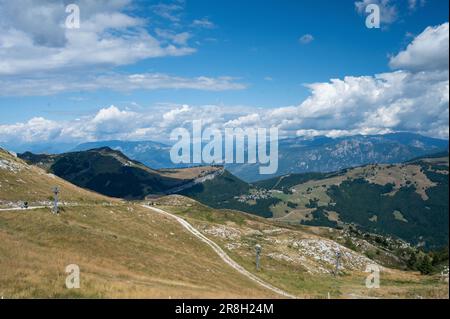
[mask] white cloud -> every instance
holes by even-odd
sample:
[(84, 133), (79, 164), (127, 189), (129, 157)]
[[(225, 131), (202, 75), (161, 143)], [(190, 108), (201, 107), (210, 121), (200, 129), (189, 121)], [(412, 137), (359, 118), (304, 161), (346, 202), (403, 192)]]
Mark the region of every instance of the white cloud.
[[(178, 48), (173, 45), (161, 47), (159, 41), (145, 32), (141, 32), (121, 38), (112, 36), (108, 36), (101, 38), (90, 32), (83, 32), (71, 31), (67, 33), (68, 43), (66, 47), (60, 48), (36, 47), (27, 35), (16, 31), (0, 34), (0, 75), (32, 74), (36, 72), (47, 71), (59, 71), (63, 69), (71, 69), (92, 66), (116, 66), (130, 64), (143, 59), (172, 55), (177, 56), (193, 53), (195, 50), (188, 48)], [(8, 42), (12, 38), (17, 39), (16, 43)]]
[(251, 127), (260, 125), (261, 123), (261, 119), (259, 114), (257, 113), (253, 113), (251, 114), (239, 117), (239, 118), (229, 121), (223, 125), (226, 127), (231, 127), (231, 128), (235, 127), (239, 127), (243, 128), (245, 127), (252, 126)]
[[(117, 91), (172, 89), (187, 89), (216, 91), (245, 89), (246, 85), (239, 83), (233, 77), (179, 77), (162, 73), (120, 74), (112, 71), (115, 67), (133, 64), (145, 59), (169, 56), (185, 56), (197, 51), (188, 45), (194, 35), (190, 32), (179, 30), (181, 26), (180, 21), (184, 8), (184, 1), (175, 0), (170, 3), (161, 3), (150, 7), (156, 15), (177, 23), (177, 27), (156, 28), (150, 32), (148, 28), (159, 25), (153, 17), (151, 22), (133, 15), (133, 4), (131, 0), (82, 0), (75, 2), (79, 5), (81, 16), (80, 29), (67, 29), (64, 24), (67, 16), (64, 0), (43, 0), (38, 2), (30, 0), (18, 0), (14, 1), (0, 0), (0, 96), (17, 96), (50, 95), (66, 92), (106, 89)], [(195, 22), (196, 26), (209, 27), (213, 26), (212, 22), (205, 18)]]
[(129, 120), (136, 116), (136, 113), (125, 111), (120, 111), (117, 107), (113, 106), (111, 106), (108, 108), (102, 109), (97, 113), (93, 119), (93, 123), (104, 123), (109, 121), (122, 120)]
[[(113, 106), (102, 109), (97, 113), (78, 120), (59, 123), (41, 118), (32, 119), (28, 122), (0, 126), (0, 135), (4, 141), (85, 141), (109, 139), (148, 139), (167, 140), (172, 129), (179, 127), (190, 127), (192, 120), (203, 120), (205, 124), (217, 128), (237, 126), (245, 128), (250, 127), (278, 127), (282, 136), (301, 134), (309, 136), (320, 135), (336, 136), (360, 134), (371, 134), (406, 131), (448, 139), (449, 129), (449, 66), (437, 58), (448, 53), (448, 46), (440, 45), (434, 46), (433, 59), (422, 43), (442, 37), (442, 26), (428, 29), (412, 41), (411, 45), (404, 51), (392, 59), (403, 62), (399, 66), (404, 70), (366, 76), (347, 76), (341, 79), (332, 79), (327, 82), (314, 83), (307, 85), (311, 92), (309, 97), (299, 105), (266, 109), (238, 106), (231, 107), (212, 105), (197, 106), (189, 105), (166, 105), (147, 108), (141, 108), (137, 111), (121, 110)], [(130, 75), (108, 74), (88, 82), (85, 86), (132, 89), (159, 87), (182, 88), (223, 88), (234, 84), (230, 78), (181, 78), (158, 74), (140, 74)], [(52, 84), (58, 89), (57, 83)]]
[(10, 125), (0, 125), (0, 140), (3, 142), (7, 141), (22, 142), (31, 142), (50, 141), (58, 138), (62, 131), (62, 127), (55, 122), (45, 119), (41, 117), (35, 117), (24, 123), (18, 123)]
[(93, 91), (101, 89), (107, 89), (122, 92), (128, 92), (136, 90), (184, 89), (211, 91), (241, 90), (246, 88), (245, 84), (237, 82), (235, 78), (224, 76), (215, 78), (203, 76), (190, 78), (174, 76), (159, 73), (126, 74), (112, 73), (108, 73), (96, 76), (88, 75), (79, 76), (77, 75), (48, 75), (44, 77), (29, 77), (19, 81), (14, 77), (0, 77), (0, 96), (28, 96), (51, 95), (64, 92), (85, 91)]
[(207, 18), (205, 17), (206, 18), (198, 19), (194, 20), (192, 24), (193, 26), (200, 27), (208, 29), (212, 29), (216, 27), (214, 23)]
[(307, 44), (311, 43), (314, 39), (314, 37), (310, 34), (306, 34), (304, 35), (299, 38), (299, 42), (302, 44)]
[(176, 118), (182, 114), (183, 113), (191, 112), (193, 110), (188, 105), (184, 105), (180, 108), (177, 108), (173, 109), (168, 112), (164, 113), (162, 116), (164, 120), (168, 122), (172, 122), (176, 120)]
[(349, 131), (363, 134), (390, 131), (408, 131), (448, 138), (448, 106), (449, 100), (448, 89), (449, 85), (448, 76), (448, 71), (437, 71), (425, 73), (412, 73), (405, 71), (399, 71), (392, 73), (386, 73), (373, 76), (353, 77), (346, 77), (342, 79), (334, 79), (327, 83), (318, 83), (309, 85), (312, 95), (297, 108), (290, 108), (290, 115), (285, 117), (293, 119), (280, 125), (286, 129), (295, 128), (305, 130), (315, 130), (325, 133), (342, 131), (345, 135)]
[(187, 46), (188, 36), (184, 34), (174, 37), (169, 43), (163, 44), (145, 29), (146, 22), (125, 13), (126, 6), (129, 1), (121, 0), (106, 1), (106, 0), (95, 1), (81, 0), (79, 4), (81, 15), (81, 29), (67, 29), (64, 25), (66, 17), (64, 2), (47, 0), (37, 2), (29, 0), (22, 0), (10, 1), (0, 0), (0, 75), (14, 75), (18, 74), (27, 75), (42, 71), (60, 71), (65, 69), (126, 65), (145, 59), (166, 56), (178, 56), (192, 54), (196, 50)]
[(428, 27), (411, 42), (405, 50), (392, 57), (390, 60), (390, 66), (395, 69), (406, 69), (415, 71), (430, 70), (441, 70), (449, 68), (449, 24), (448, 22), (435, 27)]
[(24, 123), (0, 126), (0, 135), (4, 141), (75, 141), (79, 142), (96, 140), (115, 139), (167, 140), (173, 128), (182, 127), (190, 129), (193, 120), (202, 120), (205, 125), (221, 129), (227, 127), (255, 128), (260, 127), (279, 127), (281, 137), (299, 134), (309, 136), (319, 135), (338, 136), (360, 134), (380, 134), (399, 131), (407, 131), (448, 139), (449, 129), (449, 88), (448, 71), (434, 71), (413, 73), (406, 70), (372, 76), (348, 77), (327, 82), (310, 84), (311, 95), (300, 105), (267, 109), (237, 106), (231, 107), (212, 105), (197, 106), (187, 105), (165, 105), (148, 108), (141, 108), (137, 111), (130, 111), (112, 106), (79, 120), (58, 123), (40, 118)]
[[(114, 106), (110, 106), (109, 108), (105, 108), (100, 110), (87, 124), (83, 130), (88, 131), (98, 135), (103, 135), (126, 134), (131, 132), (135, 130), (134, 125), (139, 125), (139, 123), (142, 119), (142, 115), (137, 113), (123, 110), (123, 112)], [(133, 123), (133, 125), (129, 124)]]
[(184, 8), (182, 4), (180, 3), (173, 3), (169, 4), (162, 3), (152, 6), (153, 11), (159, 16), (168, 20), (174, 23), (180, 22), (181, 18), (181, 16), (180, 18), (181, 13)]
[(163, 39), (169, 40), (176, 44), (181, 45), (186, 45), (188, 41), (192, 36), (193, 35), (188, 32), (176, 33), (172, 31), (168, 30), (165, 30), (157, 28), (155, 31), (158, 36)]

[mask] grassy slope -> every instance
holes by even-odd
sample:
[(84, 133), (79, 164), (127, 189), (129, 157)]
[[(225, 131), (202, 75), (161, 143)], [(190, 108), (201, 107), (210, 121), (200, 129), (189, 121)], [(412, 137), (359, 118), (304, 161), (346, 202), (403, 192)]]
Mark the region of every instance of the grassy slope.
[[(340, 231), (323, 228), (300, 226), (288, 226), (251, 215), (229, 210), (214, 210), (191, 200), (178, 197), (168, 197), (160, 199), (159, 204), (164, 209), (182, 216), (199, 229), (208, 237), (216, 242), (235, 260), (249, 270), (276, 286), (286, 290), (302, 298), (327, 298), (329, 292), (332, 298), (364, 298), (368, 297), (383, 298), (448, 298), (448, 284), (442, 282), (438, 276), (422, 276), (414, 272), (408, 272), (386, 268), (381, 273), (381, 288), (370, 290), (365, 287), (365, 279), (367, 275), (360, 269), (352, 269), (349, 265), (337, 279), (329, 273), (314, 273), (314, 268), (323, 267), (328, 271), (332, 270), (331, 266), (306, 256), (307, 262), (302, 264), (292, 260), (271, 257), (282, 254), (294, 258), (298, 257), (298, 252), (288, 244), (294, 240), (311, 239), (326, 240), (335, 240), (341, 236)], [(257, 242), (263, 245), (263, 253), (261, 258), (262, 270), (256, 272), (254, 262), (254, 246)], [(214, 233), (210, 230), (223, 228), (226, 231)], [(235, 231), (241, 232), (241, 236), (235, 237)], [(271, 231), (281, 229), (281, 233)]]
[(118, 200), (112, 199), (96, 193), (82, 189), (60, 178), (46, 172), (37, 167), (28, 165), (23, 161), (0, 149), (0, 160), (9, 168), (0, 169), (0, 201), (9, 202), (27, 201), (31, 204), (39, 202), (53, 199), (52, 188), (57, 185), (60, 189), (61, 200), (71, 202), (78, 202), (82, 203), (87, 201), (91, 203), (112, 202), (118, 202)]
[[(73, 202), (78, 206), (65, 207), (59, 216), (52, 215), (49, 209), (22, 211), (0, 211), (0, 295), (6, 298), (63, 297), (175, 298), (224, 297), (276, 297), (223, 264), (221, 260), (212, 250), (185, 231), (175, 222), (136, 205), (115, 200), (85, 191), (57, 178), (51, 177), (39, 168), (27, 166), (21, 161), (0, 150), (0, 159), (21, 169), (16, 172), (0, 168), (0, 199), (5, 202), (23, 200), (34, 202), (46, 200), (53, 185), (58, 185), (62, 188), (61, 199)], [(65, 267), (70, 264), (79, 264), (81, 271), (81, 289), (70, 290), (65, 288)]]
[[(67, 297), (146, 298), (253, 297), (273, 297), (271, 293), (253, 283), (223, 264), (214, 252), (171, 220), (138, 207), (119, 205), (111, 207), (76, 207), (68, 208), (59, 216), (52, 216), (48, 210), (40, 210), (25, 212), (0, 212), (0, 270), (0, 295), (6, 298), (27, 297)], [(70, 290), (65, 288), (65, 267), (70, 264), (78, 264), (81, 270), (81, 289)]]
[(194, 167), (179, 168), (167, 169), (159, 169), (158, 171), (162, 176), (185, 180), (192, 180), (206, 175), (211, 174), (222, 169), (222, 167), (218, 166), (196, 166)]
[[(138, 205), (114, 200), (80, 189), (56, 178), (48, 177), (42, 170), (25, 166), (18, 174), (0, 169), (2, 186), (9, 185), (9, 180), (34, 180), (36, 173), (41, 177), (35, 180), (37, 192), (32, 192), (34, 201), (39, 201), (48, 196), (47, 190), (56, 182), (60, 183), (66, 197), (80, 205), (75, 207), (66, 207), (60, 216), (51, 215), (48, 209), (28, 211), (0, 212), (0, 297), (93, 297), (176, 298), (201, 297), (214, 298), (229, 297), (240, 298), (263, 297), (277, 297), (224, 265), (212, 250), (186, 232), (172, 220), (144, 209)], [(422, 277), (417, 274), (391, 270), (382, 275), (382, 290), (368, 291), (363, 284), (365, 276), (360, 270), (348, 271), (336, 280), (328, 274), (308, 274), (302, 265), (268, 257), (269, 252), (292, 254), (292, 248), (265, 241), (271, 239), (334, 238), (336, 232), (321, 228), (299, 226), (295, 227), (284, 226), (265, 219), (232, 211), (219, 211), (205, 207), (191, 200), (184, 199), (178, 204), (162, 199), (162, 207), (183, 216), (225, 249), (232, 257), (250, 271), (254, 271), (254, 260), (253, 244), (262, 240), (264, 252), (262, 258), (263, 269), (257, 274), (274, 285), (287, 290), (301, 297), (314, 298), (324, 298), (329, 291), (332, 297), (346, 298), (371, 296), (384, 297), (448, 297), (448, 287), (435, 277)], [(237, 249), (229, 248), (235, 241), (206, 233), (205, 229), (230, 225), (236, 228), (251, 232), (242, 238), (242, 246)], [(81, 270), (81, 290), (69, 290), (65, 288), (65, 266), (77, 263)], [(22, 184), (15, 184), (10, 187), (0, 187), (0, 199), (9, 201), (22, 199), (28, 196), (28, 187), (15, 187)], [(285, 230), (281, 236), (251, 233), (279, 227)], [(23, 164), (6, 154), (0, 152), (0, 158)]]
[(166, 190), (181, 184), (185, 181), (174, 178), (161, 175), (159, 172), (151, 169), (138, 162), (129, 159), (121, 153), (107, 148), (102, 148), (80, 152), (74, 152), (56, 155), (36, 155), (29, 153), (19, 155), (29, 163), (43, 166), (44, 168), (58, 176), (80, 187), (87, 188), (106, 195), (119, 198), (129, 198), (131, 199), (142, 198), (151, 193), (161, 193)]

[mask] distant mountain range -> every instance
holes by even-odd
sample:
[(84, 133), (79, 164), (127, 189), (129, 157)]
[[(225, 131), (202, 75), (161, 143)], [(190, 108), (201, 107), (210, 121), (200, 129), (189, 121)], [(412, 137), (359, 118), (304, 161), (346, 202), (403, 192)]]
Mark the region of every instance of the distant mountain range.
[[(252, 182), (293, 173), (322, 172), (332, 172), (346, 168), (355, 167), (367, 164), (381, 163), (386, 164), (400, 163), (418, 157), (448, 150), (449, 145), (447, 140), (436, 139), (410, 133), (391, 133), (393, 134), (364, 136), (360, 135), (336, 138), (322, 137), (305, 138), (301, 137), (282, 139), (279, 143), (279, 165), (277, 173), (272, 175), (260, 175), (258, 164), (226, 164), (225, 168), (233, 174), (246, 182)], [(107, 147), (121, 152), (128, 157), (154, 169), (187, 167), (195, 165), (175, 164), (170, 160), (170, 152), (171, 146), (163, 143), (148, 141), (100, 141), (87, 143), (71, 147), (67, 144), (8, 145), (4, 148), (18, 152), (25, 152), (55, 154), (70, 151), (84, 151), (103, 147)]]
[(31, 152), (37, 154), (57, 154), (67, 152), (73, 149), (77, 145), (73, 143), (44, 142), (22, 143), (13, 141), (11, 142), (5, 142), (1, 141), (1, 135), (0, 138), (0, 147), (12, 152), (18, 153)]
[[(225, 168), (244, 181), (251, 182), (292, 173), (321, 172), (331, 172), (346, 168), (375, 163), (383, 163), (388, 164), (404, 162), (413, 158), (448, 150), (448, 141), (407, 133), (394, 133), (394, 134), (363, 136), (355, 136), (335, 138), (322, 137), (306, 138), (299, 137), (280, 140), (279, 145), (279, 165), (277, 173), (272, 175), (260, 175), (258, 164), (226, 164)], [(79, 151), (102, 147), (108, 147), (122, 152), (129, 157), (155, 169), (180, 167), (187, 166), (173, 164), (170, 158), (170, 145), (148, 141), (138, 142), (114, 141), (99, 142), (82, 144), (76, 147), (73, 151)]]
[(317, 137), (309, 139), (300, 137), (281, 140), (279, 144), (279, 162), (278, 173), (271, 175), (259, 175), (259, 166), (254, 164), (244, 164), (228, 165), (227, 169), (235, 175), (248, 182), (252, 182), (266, 179), (272, 177), (295, 173), (320, 172), (332, 172), (347, 168), (369, 164), (382, 163), (386, 164), (401, 163), (413, 158), (448, 150), (448, 141), (425, 137), (420, 135), (407, 133), (395, 133), (395, 134), (341, 137), (339, 138)]
[(108, 147), (114, 150), (120, 151), (128, 157), (140, 162), (155, 169), (180, 167), (182, 166), (173, 164), (170, 158), (170, 150), (171, 146), (162, 143), (150, 141), (142, 141), (138, 142), (132, 141), (114, 141), (89, 142), (81, 144), (70, 150), (73, 151), (85, 151), (104, 147)]

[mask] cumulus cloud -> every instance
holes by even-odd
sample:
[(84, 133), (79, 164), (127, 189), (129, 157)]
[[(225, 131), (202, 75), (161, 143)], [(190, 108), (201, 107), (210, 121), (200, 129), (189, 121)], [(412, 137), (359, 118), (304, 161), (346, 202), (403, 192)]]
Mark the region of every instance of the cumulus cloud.
[[(398, 71), (393, 73), (386, 73), (373, 76), (353, 77), (346, 77), (342, 79), (334, 79), (327, 83), (316, 83), (308, 86), (311, 90), (311, 96), (304, 101), (299, 107), (285, 110), (290, 113), (289, 120), (281, 124), (281, 128), (300, 128), (304, 130), (314, 130), (323, 135), (336, 134), (342, 132), (344, 136), (350, 133), (366, 134), (383, 133), (390, 131), (408, 131), (448, 138), (448, 109), (449, 99), (448, 90), (449, 86), (448, 71), (437, 71), (426, 73), (413, 73), (406, 71)], [(283, 114), (279, 112), (274, 116)]]
[(177, 108), (173, 109), (168, 112), (164, 113), (162, 116), (166, 123), (169, 122), (169, 123), (175, 121), (181, 114), (191, 112), (192, 110), (192, 108), (188, 105), (184, 105), (180, 108)]
[[(197, 51), (188, 45), (194, 34), (190, 32), (168, 27), (149, 30), (149, 21), (132, 15), (132, 0), (100, 0), (96, 1), (84, 0), (76, 1), (81, 13), (80, 29), (69, 29), (65, 27), (65, 20), (68, 15), (65, 11), (66, 0), (43, 0), (38, 2), (30, 0), (20, 0), (14, 1), (0, 0), (0, 96), (16, 96), (51, 95), (64, 92), (83, 91), (92, 91), (100, 89), (119, 91), (171, 89), (188, 89), (214, 91), (235, 90), (244, 89), (246, 85), (236, 82), (235, 78), (225, 76), (221, 77), (200, 76), (196, 77), (181, 77), (160, 73), (119, 74), (112, 71), (115, 67), (133, 64), (146, 59), (169, 56), (185, 56)], [(182, 0), (175, 0), (171, 3), (161, 3), (150, 7), (154, 15), (178, 23), (185, 5)], [(196, 22), (196, 26), (209, 27), (214, 24), (205, 18)], [(158, 25), (153, 17), (152, 25)]]
[(257, 113), (253, 113), (243, 116), (241, 116), (236, 119), (229, 121), (224, 124), (224, 127), (228, 127), (232, 128), (237, 127), (242, 127), (240, 128), (258, 126), (261, 124), (261, 119), (259, 114)]
[(256, 128), (261, 127), (278, 127), (282, 136), (304, 135), (308, 136), (325, 135), (332, 137), (359, 134), (380, 134), (399, 131), (408, 131), (441, 138), (448, 138), (449, 130), (449, 88), (448, 71), (417, 72), (397, 71), (373, 76), (349, 77), (307, 85), (312, 93), (301, 105), (267, 109), (241, 106), (229, 107), (210, 105), (201, 106), (183, 105), (164, 106), (141, 109), (137, 112), (120, 109), (114, 106), (104, 108), (95, 114), (77, 120), (58, 123), (40, 118), (24, 123), (0, 126), (0, 135), (3, 141), (86, 141), (110, 139), (143, 139), (167, 141), (172, 130), (179, 127), (190, 128), (193, 120), (202, 120), (205, 126), (222, 129), (226, 127)]
[(448, 22), (435, 27), (428, 27), (409, 44), (405, 50), (392, 57), (391, 57), (389, 65), (394, 69), (406, 69), (415, 71), (432, 70), (441, 70), (449, 68), (449, 24)]
[(92, 132), (98, 135), (103, 135), (126, 134), (134, 131), (134, 128), (129, 124), (132, 123), (135, 125), (139, 123), (142, 119), (141, 114), (129, 111), (124, 110), (120, 110), (114, 106), (110, 106), (110, 107), (102, 109), (88, 122), (84, 130)]
[(324, 135), (332, 137), (360, 134), (383, 134), (391, 132), (406, 131), (447, 139), (449, 135), (449, 75), (448, 70), (438, 70), (423, 72), (414, 72), (406, 70), (377, 74), (373, 76), (348, 76), (341, 79), (333, 79), (328, 82), (315, 83), (307, 85), (311, 92), (309, 97), (298, 106), (292, 106), (248, 111), (241, 115), (235, 114), (235, 118), (223, 124), (223, 126), (252, 127), (278, 127), (282, 136), (291, 136), (296, 134), (315, 135)]
[[(114, 106), (103, 108), (96, 113), (77, 120), (58, 123), (42, 118), (36, 118), (24, 123), (0, 126), (0, 137), (5, 141), (87, 141), (109, 139), (135, 139), (168, 140), (171, 130), (180, 127), (190, 128), (193, 120), (202, 120), (204, 124), (213, 128), (238, 127), (278, 127), (281, 136), (304, 135), (310, 136), (319, 135), (336, 136), (360, 134), (380, 134), (399, 131), (408, 131), (448, 139), (449, 129), (449, 74), (448, 65), (438, 58), (448, 54), (448, 46), (437, 44), (431, 57), (425, 47), (430, 38), (441, 39), (448, 24), (437, 27), (427, 28), (423, 33), (416, 37), (406, 49), (391, 59), (391, 63), (397, 63), (401, 70), (373, 75), (363, 76), (349, 76), (324, 82), (307, 84), (311, 95), (298, 105), (269, 108), (246, 107), (240, 106), (229, 107), (214, 105), (166, 105), (140, 109), (136, 112), (120, 109)], [(171, 88), (202, 87), (208, 86), (215, 87), (232, 83), (230, 79), (199, 78), (189, 79), (150, 74), (120, 75), (114, 74), (92, 82), (105, 88), (107, 82), (110, 88), (126, 87), (130, 89), (147, 88), (164, 85)]]
[(0, 125), (0, 141), (4, 142), (8, 141), (21, 142), (29, 142), (50, 141), (58, 138), (62, 131), (62, 127), (55, 122), (45, 119), (41, 117), (31, 118), (28, 122), (22, 123), (18, 123), (10, 125)]
[(156, 107), (138, 112), (120, 109), (115, 106), (104, 107), (94, 114), (70, 121), (54, 121), (42, 118), (34, 118), (27, 122), (8, 125), (0, 125), (0, 142), (34, 143), (47, 141), (58, 142), (79, 142), (112, 139), (131, 139), (168, 141), (172, 130), (179, 127), (191, 129), (193, 120), (201, 120), (206, 125), (217, 128), (223, 127), (224, 123), (240, 117), (251, 110), (242, 106), (225, 108), (214, 105), (194, 106), (184, 105), (173, 105)]
[(74, 142), (89, 141), (108, 138), (122, 138), (132, 136), (138, 132), (138, 130), (147, 125), (153, 120), (153, 114), (141, 114), (120, 109), (114, 106), (110, 106), (100, 110), (95, 114), (78, 119), (67, 121), (54, 121), (38, 117), (24, 123), (18, 123), (10, 125), (0, 125), (0, 140), (3, 142), (33, 143), (49, 141), (58, 142)]
[(0, 75), (30, 74), (36, 72), (96, 66), (114, 66), (130, 64), (144, 59), (167, 56), (178, 56), (192, 54), (196, 50), (187, 46), (187, 38), (186, 34), (172, 38), (170, 42), (164, 44), (145, 29), (146, 21), (125, 13), (126, 6), (131, 2), (126, 0), (98, 1), (80, 0), (79, 4), (81, 15), (81, 24), (79, 29), (69, 29), (64, 26), (66, 16), (64, 1), (45, 0), (37, 2), (29, 0), (22, 0), (12, 1), (0, 0)]

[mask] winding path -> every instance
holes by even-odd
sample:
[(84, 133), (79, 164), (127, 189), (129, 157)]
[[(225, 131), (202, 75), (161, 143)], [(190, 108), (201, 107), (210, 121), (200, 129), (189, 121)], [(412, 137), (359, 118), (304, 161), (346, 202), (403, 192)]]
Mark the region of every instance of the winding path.
[(240, 273), (263, 287), (272, 291), (284, 297), (289, 298), (296, 299), (297, 297), (271, 285), (248, 271), (229, 257), (223, 249), (213, 241), (209, 239), (185, 220), (180, 217), (157, 208), (146, 205), (142, 205), (143, 207), (154, 211), (172, 218), (179, 222), (183, 227), (196, 237), (211, 247), (222, 260), (227, 264), (236, 270)]
[[(261, 286), (272, 291), (273, 292), (282, 296), (288, 298), (296, 299), (297, 297), (285, 291), (275, 287), (261, 279), (247, 270), (230, 258), (224, 250), (218, 245), (214, 242), (208, 238), (195, 228), (188, 222), (180, 217), (173, 214), (157, 208), (146, 205), (142, 205), (144, 208), (152, 210), (156, 212), (167, 216), (174, 219), (193, 235), (211, 247), (218, 256), (228, 265), (240, 273)], [(52, 208), (48, 206), (31, 206), (26, 209), (19, 207), (15, 207), (3, 209), (3, 207), (0, 211), (25, 211), (46, 208)]]
[(1, 208), (0, 211), (25, 211), (39, 209), (48, 208), (52, 208), (49, 206), (32, 206), (27, 208), (17, 207), (5, 208)]

